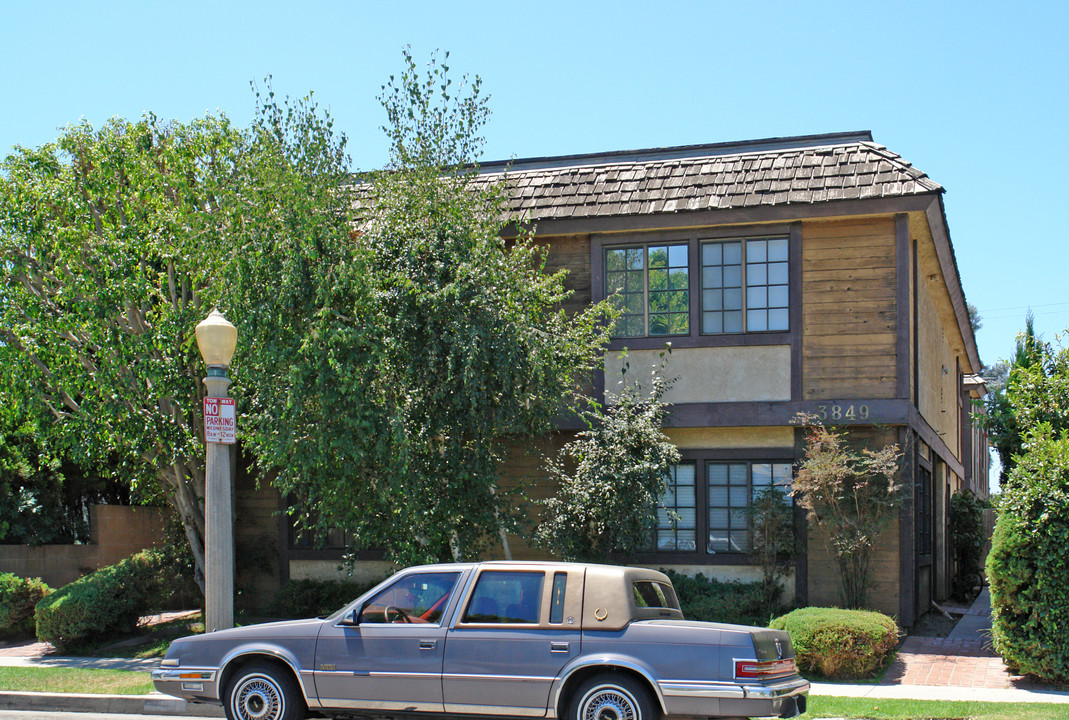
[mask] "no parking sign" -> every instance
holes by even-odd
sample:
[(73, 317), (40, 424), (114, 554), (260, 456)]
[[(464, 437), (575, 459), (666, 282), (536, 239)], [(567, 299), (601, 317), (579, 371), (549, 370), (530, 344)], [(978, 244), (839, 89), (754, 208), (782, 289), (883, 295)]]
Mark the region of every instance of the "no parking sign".
[(236, 440), (236, 413), (235, 400), (230, 398), (205, 397), (204, 405), (205, 441), (211, 443), (234, 444)]

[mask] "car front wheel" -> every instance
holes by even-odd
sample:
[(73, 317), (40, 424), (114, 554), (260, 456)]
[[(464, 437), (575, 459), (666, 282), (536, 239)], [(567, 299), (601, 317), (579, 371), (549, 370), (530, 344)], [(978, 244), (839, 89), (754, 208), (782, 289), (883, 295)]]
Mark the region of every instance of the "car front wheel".
[(301, 692), (289, 672), (275, 665), (264, 663), (253, 663), (239, 669), (227, 685), (224, 701), (225, 714), (229, 720), (300, 720), (305, 717), (306, 710)]
[(582, 683), (573, 697), (569, 709), (569, 720), (657, 720), (659, 715), (647, 689), (638, 681), (628, 676), (615, 673), (607, 673), (592, 677)]

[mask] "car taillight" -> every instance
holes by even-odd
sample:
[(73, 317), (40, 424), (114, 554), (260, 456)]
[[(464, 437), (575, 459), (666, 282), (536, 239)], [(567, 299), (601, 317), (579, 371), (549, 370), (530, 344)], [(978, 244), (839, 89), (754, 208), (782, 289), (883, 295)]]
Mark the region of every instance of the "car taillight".
[(784, 659), (782, 660), (756, 661), (736, 660), (735, 665), (735, 676), (739, 679), (760, 679), (792, 674), (796, 673), (796, 664), (794, 659)]

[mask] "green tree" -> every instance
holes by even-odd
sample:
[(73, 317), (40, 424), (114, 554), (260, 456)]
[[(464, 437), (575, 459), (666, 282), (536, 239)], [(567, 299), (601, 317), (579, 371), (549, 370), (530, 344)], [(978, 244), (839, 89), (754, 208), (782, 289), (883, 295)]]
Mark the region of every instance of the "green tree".
[(1069, 429), (1069, 352), (1066, 348), (1056, 349), (1036, 336), (1031, 314), (1028, 315), (1024, 332), (1018, 336), (1014, 356), (1011, 361), (1004, 389), (997, 389), (988, 395), (986, 424), (992, 443), (999, 455), (1002, 468), (999, 484), (1015, 482), (1011, 473), (1024, 449), (1024, 437), (1041, 423), (1049, 423), (1055, 432)]
[(247, 253), (237, 291), (246, 329), (247, 381), (258, 389), (249, 417), (249, 440), (261, 464), (274, 472), (276, 486), (296, 498), (296, 509), (314, 529), (346, 529), (356, 548), (383, 546), (390, 557), (404, 563), (475, 555), (513, 520), (514, 504), (497, 483), (508, 446), (552, 429), (555, 418), (577, 402), (576, 390), (598, 360), (608, 330), (602, 306), (569, 317), (559, 308), (566, 295), (563, 273), (546, 274), (543, 253), (525, 236), (506, 241), (499, 233), (508, 220), (503, 187), (480, 178), (473, 162), (483, 143), (479, 134), (489, 112), (477, 78), (456, 92), (445, 61), (432, 60), (423, 74), (407, 52), (404, 71), (382, 89), (391, 159), (384, 171), (358, 177), (348, 193), (339, 184), (347, 171), (343, 137), (334, 137), (328, 121), (315, 119), (309, 105), (262, 113), (255, 127), (256, 141), (282, 158), (299, 158), (312, 136), (329, 148), (324, 166), (260, 163), (252, 181), (274, 202), (250, 228), (271, 230), (242, 236)]
[(768, 610), (771, 614), (776, 610), (782, 590), (782, 583), (793, 569), (798, 549), (794, 527), (794, 511), (784, 489), (774, 486), (756, 490), (747, 512), (752, 529), (752, 539), (749, 556), (762, 570), (762, 587)]
[(804, 455), (792, 487), (792, 496), (806, 510), (808, 518), (821, 529), (829, 554), (837, 561), (842, 600), (847, 608), (865, 608), (870, 582), (870, 563), (874, 548), (881, 534), (890, 524), (904, 496), (904, 487), (897, 479), (901, 454), (897, 445), (891, 444), (875, 450), (868, 448), (853, 449), (844, 429), (824, 427), (815, 416), (800, 416), (796, 421), (807, 426)]
[(1018, 457), (999, 506), (999, 514), (987, 563), (987, 576), (990, 583), (992, 606), (992, 635), (995, 648), (1013, 671), (1036, 676), (1045, 681), (1064, 684), (1069, 681), (1069, 646), (1065, 641), (1065, 634), (1069, 629), (1069, 586), (1065, 580), (1069, 571), (1069, 476), (1069, 436), (1065, 430), (1057, 431), (1048, 422), (1041, 422), (1025, 434), (1025, 452)]
[(202, 370), (191, 332), (219, 297), (219, 275), (227, 250), (219, 208), (234, 170), (233, 157), (242, 137), (224, 118), (208, 117), (188, 124), (162, 123), (151, 115), (137, 122), (112, 120), (98, 130), (85, 123), (65, 129), (58, 140), (36, 149), (17, 148), (0, 166), (0, 364), (19, 375), (25, 405), (36, 403), (47, 409), (71, 444), (85, 448), (96, 464), (110, 457), (113, 467), (147, 495), (159, 487), (178, 511), (199, 569), (203, 567), (203, 469), (201, 435)]
[(605, 561), (614, 553), (628, 555), (648, 547), (657, 525), (658, 506), (667, 488), (672, 466), (680, 461), (679, 452), (663, 433), (662, 428), (670, 406), (661, 399), (670, 385), (656, 368), (651, 377), (649, 394), (645, 395), (638, 382), (626, 383), (602, 411), (587, 413), (592, 428), (580, 433), (549, 465), (549, 476), (559, 487), (557, 494), (544, 503), (543, 520), (537, 530), (538, 543), (566, 560)]

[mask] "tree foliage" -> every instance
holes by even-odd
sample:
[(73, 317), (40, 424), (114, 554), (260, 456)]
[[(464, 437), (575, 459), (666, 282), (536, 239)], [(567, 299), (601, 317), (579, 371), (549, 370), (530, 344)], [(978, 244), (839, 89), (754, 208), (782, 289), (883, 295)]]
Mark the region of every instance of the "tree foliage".
[(769, 613), (776, 609), (782, 590), (782, 582), (791, 574), (798, 551), (794, 528), (794, 510), (783, 489), (773, 486), (755, 490), (751, 504), (746, 508), (752, 531), (752, 539), (748, 556), (762, 571), (762, 586)]
[(551, 429), (555, 417), (576, 402), (576, 387), (597, 361), (607, 331), (601, 306), (570, 317), (559, 308), (566, 295), (563, 273), (544, 273), (544, 255), (524, 236), (507, 241), (499, 233), (508, 218), (502, 188), (479, 176), (473, 164), (488, 111), (478, 79), (455, 90), (446, 62), (433, 59), (422, 74), (407, 52), (404, 71), (386, 85), (380, 98), (386, 111), (391, 160), (384, 171), (360, 176), (346, 193), (331, 179), (345, 175), (344, 138), (333, 138), (328, 123), (311, 120), (308, 106), (260, 116), (256, 138), (282, 156), (299, 156), (309, 134), (329, 148), (330, 162), (312, 173), (291, 162), (270, 166), (257, 178), (286, 209), (263, 211), (276, 221), (270, 232), (243, 242), (252, 252), (241, 273), (240, 304), (248, 318), (245, 356), (256, 373), (257, 398), (250, 416), (250, 441), (261, 463), (277, 472), (276, 485), (296, 499), (296, 508), (315, 529), (343, 528), (356, 548), (383, 547), (391, 558), (407, 563), (475, 555), (509, 523), (513, 505), (496, 482), (508, 444)]
[(986, 505), (973, 493), (966, 489), (953, 494), (950, 505), (950, 524), (951, 544), (956, 568), (952, 581), (952, 593), (957, 600), (964, 601), (972, 600), (973, 589), (982, 584), (981, 557), (986, 538), (983, 527), (983, 509)]
[(1069, 681), (1069, 647), (1064, 640), (1069, 628), (1069, 556), (1065, 551), (1069, 544), (1069, 437), (1065, 430), (1055, 431), (1050, 423), (1043, 422), (1027, 432), (1023, 447), (999, 506), (999, 514), (987, 563), (992, 603), (992, 634), (995, 648), (1013, 671), (1037, 676), (1045, 681), (1063, 684)]
[(614, 553), (629, 555), (650, 545), (657, 524), (658, 506), (668, 486), (669, 474), (673, 465), (679, 462), (679, 452), (663, 433), (662, 428), (670, 406), (661, 399), (670, 384), (655, 367), (647, 396), (638, 383), (620, 381), (623, 386), (601, 412), (587, 414), (593, 427), (580, 433), (549, 465), (550, 478), (559, 485), (558, 494), (544, 503), (543, 520), (537, 531), (538, 542), (544, 547), (567, 560), (605, 561)]
[(233, 156), (241, 136), (223, 118), (207, 117), (185, 125), (162, 123), (150, 115), (136, 123), (116, 119), (95, 130), (87, 122), (65, 129), (58, 140), (36, 149), (17, 148), (0, 166), (0, 364), (23, 382), (25, 403), (45, 406), (73, 444), (85, 448), (97, 464), (108, 457), (136, 487), (151, 495), (154, 478), (178, 510), (199, 567), (203, 564), (203, 479), (200, 362), (193, 340), (192, 328), (208, 311), (220, 292), (219, 273), (227, 248), (219, 209), (233, 175)]
[(1042, 423), (1049, 423), (1055, 432), (1069, 429), (1069, 349), (1063, 348), (1057, 349), (1035, 335), (1032, 316), (1028, 315), (1024, 332), (1018, 336), (1015, 353), (1010, 364), (1004, 389), (997, 389), (988, 395), (986, 425), (992, 443), (999, 455), (1002, 467), (1000, 485), (1015, 482), (1012, 471), (1024, 449), (1024, 437)]
[(853, 449), (845, 430), (823, 426), (814, 416), (800, 416), (797, 421), (807, 426), (804, 455), (792, 487), (792, 496), (807, 512), (808, 518), (821, 529), (828, 550), (838, 565), (842, 602), (849, 608), (862, 608), (866, 606), (870, 581), (870, 559), (880, 535), (890, 524), (904, 496), (904, 486), (897, 478), (901, 454), (897, 445), (891, 444), (875, 450), (868, 448)]

